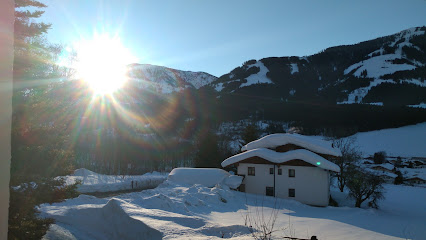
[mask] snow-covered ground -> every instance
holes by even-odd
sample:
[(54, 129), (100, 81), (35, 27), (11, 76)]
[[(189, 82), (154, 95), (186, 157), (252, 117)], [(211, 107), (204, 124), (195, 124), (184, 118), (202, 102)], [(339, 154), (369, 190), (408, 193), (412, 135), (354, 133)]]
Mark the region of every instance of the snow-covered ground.
[[(41, 217), (50, 217), (56, 220), (44, 238), (49, 239), (214, 239), (222, 238), (253, 239), (245, 223), (245, 217), (250, 216), (256, 218), (257, 214), (269, 216), (275, 206), (278, 210), (275, 228), (275, 237), (288, 237), (309, 238), (314, 235), (321, 239), (426, 239), (426, 223), (425, 219), (426, 207), (426, 188), (421, 186), (413, 186), (385, 184), (385, 199), (379, 201), (379, 209), (367, 208), (364, 203), (363, 208), (353, 208), (354, 200), (347, 198), (347, 192), (341, 193), (335, 187), (331, 187), (331, 195), (339, 203), (339, 207), (314, 207), (305, 205), (295, 201), (243, 193), (231, 190), (225, 185), (220, 185), (210, 188), (200, 184), (190, 185), (167, 180), (154, 189), (120, 195), (113, 198), (101, 198), (85, 195), (59, 203), (44, 204), (39, 207)], [(416, 125), (355, 134), (356, 143), (367, 156), (379, 151), (386, 151), (389, 156), (414, 157), (426, 157), (426, 122)], [(94, 173), (87, 170), (78, 170), (75, 175), (65, 177), (69, 184), (77, 179), (84, 180), (81, 187), (99, 191), (103, 189), (122, 190), (131, 187), (131, 181), (140, 181), (158, 179), (162, 182), (167, 177), (158, 173), (135, 176), (107, 176)], [(424, 176), (424, 168), (415, 169), (401, 168), (405, 177), (409, 175)]]
[(426, 157), (426, 122), (419, 124), (390, 129), (386, 129), (374, 131), (358, 133), (354, 135), (356, 143), (365, 156), (372, 155), (376, 152), (385, 151), (388, 156), (415, 157)]
[(60, 203), (40, 205), (41, 216), (54, 218), (56, 222), (50, 229), (44, 239), (159, 239), (161, 234), (164, 239), (216, 239), (221, 238), (252, 239), (250, 234), (244, 223), (245, 216), (257, 217), (256, 212), (269, 216), (276, 205), (278, 209), (275, 237), (288, 236), (302, 238), (309, 238), (314, 235), (321, 239), (331, 240), (338, 239), (425, 239), (426, 231), (425, 213), (426, 209), (426, 188), (397, 185), (385, 185), (385, 199), (379, 203), (380, 209), (361, 209), (352, 207), (353, 201), (346, 199), (346, 193), (341, 193), (332, 188), (332, 195), (344, 207), (311, 207), (295, 201), (243, 193), (230, 190), (226, 187), (207, 188), (201, 185), (182, 185), (167, 181), (155, 189), (130, 193), (110, 198), (102, 199), (85, 195)]
[(160, 173), (156, 172), (151, 173), (147, 173), (143, 175), (125, 175), (121, 176), (113, 175), (105, 175), (93, 172), (89, 170), (83, 168), (75, 170), (74, 175), (65, 176), (61, 176), (65, 181), (65, 183), (69, 185), (74, 183), (77, 181), (81, 181), (81, 183), (78, 187), (78, 191), (82, 193), (95, 192), (108, 192), (132, 189), (132, 181), (133, 183), (133, 189), (143, 189), (156, 187), (160, 184), (167, 178), (167, 174)]

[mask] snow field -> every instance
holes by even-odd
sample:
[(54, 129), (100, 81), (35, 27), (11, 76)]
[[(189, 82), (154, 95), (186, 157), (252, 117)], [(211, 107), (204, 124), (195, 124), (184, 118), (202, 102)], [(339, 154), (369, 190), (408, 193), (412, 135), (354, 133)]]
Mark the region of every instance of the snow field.
[[(244, 225), (244, 220), (247, 215), (255, 216), (256, 212), (266, 215), (274, 211), (274, 205), (278, 210), (275, 237), (289, 236), (303, 238), (307, 238), (315, 234), (320, 239), (423, 239), (426, 235), (426, 223), (424, 219), (426, 192), (426, 188), (412, 187), (397, 185), (385, 185), (386, 191), (384, 200), (379, 203), (380, 209), (365, 209), (353, 208), (353, 201), (346, 198), (347, 193), (340, 193), (332, 189), (332, 196), (343, 203), (343, 207), (311, 207), (292, 200), (277, 199), (270, 197), (243, 193), (230, 190), (225, 186), (217, 186), (211, 189), (201, 185), (193, 185), (177, 184), (170, 181), (166, 181), (155, 189), (121, 195), (114, 198), (99, 199), (95, 197), (82, 195), (77, 198), (50, 205), (44, 204), (40, 206), (42, 216), (56, 218), (56, 225), (52, 226), (45, 238), (52, 239), (56, 236), (69, 236), (62, 239), (93, 239), (109, 231), (104, 229), (114, 223), (119, 228), (129, 229), (130, 233), (135, 234), (133, 228), (137, 228), (145, 234), (156, 234), (155, 229), (163, 234), (163, 239), (217, 239), (221, 238), (252, 239), (248, 230)], [(87, 212), (91, 212), (86, 217), (95, 220), (102, 216), (114, 216), (130, 223), (122, 224), (112, 217), (107, 221), (101, 221), (89, 227), (82, 223), (75, 215), (81, 216)], [(133, 220), (140, 221), (140, 226), (126, 218), (123, 213)], [(100, 224), (107, 226), (96, 226)]]
[(426, 122), (419, 124), (390, 129), (386, 129), (374, 131), (358, 133), (352, 136), (355, 138), (356, 144), (362, 152), (364, 156), (372, 156), (376, 152), (385, 151), (388, 156), (401, 157), (426, 157)]

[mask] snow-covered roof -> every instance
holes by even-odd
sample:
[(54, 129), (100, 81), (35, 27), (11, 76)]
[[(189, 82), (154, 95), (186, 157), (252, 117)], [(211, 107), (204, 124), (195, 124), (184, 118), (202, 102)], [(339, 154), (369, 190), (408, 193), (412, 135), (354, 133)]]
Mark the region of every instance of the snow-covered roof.
[(213, 187), (218, 184), (223, 184), (227, 185), (232, 188), (236, 188), (240, 185), (243, 180), (241, 176), (232, 175), (222, 169), (214, 168), (175, 168), (169, 173), (168, 180), (178, 183), (191, 184), (189, 185), (197, 184), (201, 184), (207, 187)]
[(374, 168), (381, 167), (390, 171), (391, 171), (395, 168), (393, 164), (387, 163), (383, 163), (385, 164), (379, 164), (371, 166), (370, 168)]
[(260, 157), (273, 163), (277, 163), (278, 164), (287, 162), (291, 160), (299, 159), (318, 167), (324, 169), (336, 172), (340, 172), (340, 168), (335, 164), (314, 153), (304, 149), (299, 149), (282, 153), (280, 152), (276, 152), (272, 150), (264, 148), (258, 148), (256, 149), (250, 150), (233, 156), (226, 159), (221, 163), (222, 167), (226, 167), (227, 166), (241, 161), (251, 157)]
[(404, 168), (400, 170), (402, 172), (405, 179), (419, 178), (425, 180), (426, 182), (426, 168), (413, 169), (411, 168)]
[(279, 133), (275, 134), (268, 135), (257, 140), (253, 141), (242, 147), (241, 151), (246, 151), (258, 148), (272, 148), (288, 144), (293, 144), (321, 154), (325, 154), (335, 156), (342, 156), (341, 151), (337, 148), (332, 147), (332, 143), (328, 141), (323, 140), (313, 137), (300, 135), (298, 134)]

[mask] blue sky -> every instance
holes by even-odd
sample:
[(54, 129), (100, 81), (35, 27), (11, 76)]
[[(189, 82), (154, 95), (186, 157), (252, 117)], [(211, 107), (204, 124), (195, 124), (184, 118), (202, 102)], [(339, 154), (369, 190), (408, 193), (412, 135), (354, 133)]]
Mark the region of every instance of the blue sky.
[(398, 32), (407, 28), (426, 25), (426, 0), (358, 0), (354, 1), (340, 0), (333, 1), (323, 0), (304, 1), (304, 0), (284, 1), (217, 0), (213, 1), (193, 0), (169, 0), (165, 1), (125, 0), (40, 0), (48, 5), (42, 20), (53, 24), (47, 36), (50, 41), (65, 44), (72, 44), (82, 38), (88, 39), (96, 32), (100, 33), (117, 34), (123, 43), (141, 63), (147, 63), (165, 66), (183, 70), (204, 71), (217, 76), (227, 73), (247, 60), (276, 56), (300, 56), (311, 55), (331, 46), (351, 44)]

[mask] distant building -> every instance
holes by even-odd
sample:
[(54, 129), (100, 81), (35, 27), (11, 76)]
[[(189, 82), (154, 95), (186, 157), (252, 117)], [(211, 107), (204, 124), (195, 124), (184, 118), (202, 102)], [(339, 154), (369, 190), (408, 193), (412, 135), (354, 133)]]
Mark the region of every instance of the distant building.
[(251, 142), (241, 148), (243, 152), (227, 159), (222, 162), (222, 167), (233, 166), (237, 168), (237, 174), (244, 177), (240, 190), (244, 192), (296, 200), (306, 204), (318, 206), (327, 206), (329, 202), (329, 188), (330, 180), (329, 171), (340, 172), (340, 168), (335, 164), (329, 161), (331, 159), (341, 157), (341, 152), (329, 142), (321, 140), (316, 137), (312, 137), (295, 134), (272, 134)]
[(426, 180), (420, 177), (413, 177), (403, 180), (407, 183), (415, 185), (418, 184), (426, 184)]
[(393, 164), (389, 163), (384, 163), (386, 164), (381, 164), (369, 167), (372, 169), (378, 171), (386, 172), (390, 173), (394, 173), (395, 172), (395, 168)]

